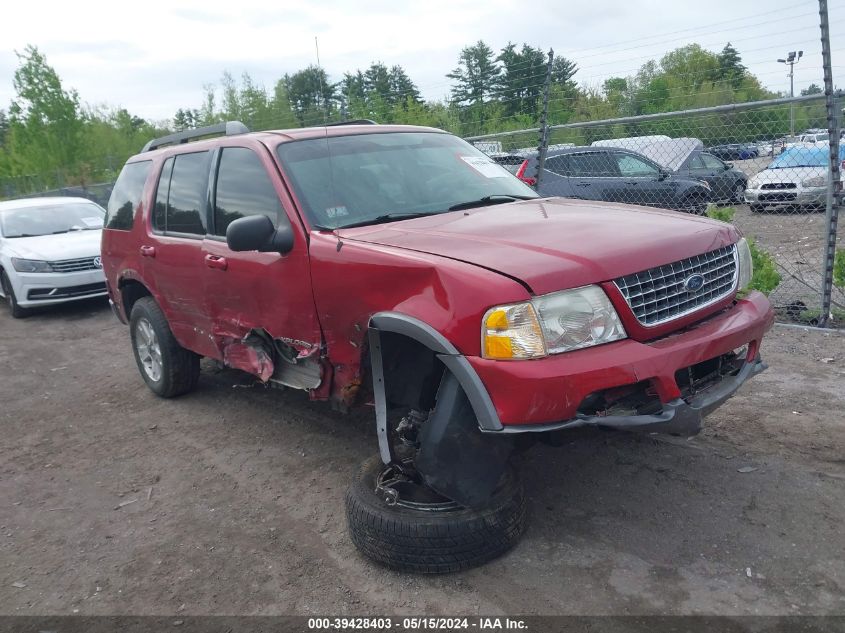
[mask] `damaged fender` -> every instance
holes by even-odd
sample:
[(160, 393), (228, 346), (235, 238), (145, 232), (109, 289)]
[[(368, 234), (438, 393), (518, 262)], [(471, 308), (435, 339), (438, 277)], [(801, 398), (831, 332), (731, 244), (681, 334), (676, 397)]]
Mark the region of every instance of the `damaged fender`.
[(385, 312), (372, 316), (369, 331), (370, 355), (380, 455), (385, 464), (395, 461), (387, 418), (386, 389), (381, 346), (381, 332), (394, 332), (416, 340), (436, 354), (446, 367), (437, 395), (436, 404), (427, 422), (422, 425), (420, 439), (421, 445), (415, 464), (425, 483), (438, 492), (467, 507), (482, 507), (499, 483), (512, 449), (511, 438), (482, 433), (482, 429), (494, 430), (502, 427), (489, 395), (467, 361), (447, 339), (427, 324), (404, 314)]

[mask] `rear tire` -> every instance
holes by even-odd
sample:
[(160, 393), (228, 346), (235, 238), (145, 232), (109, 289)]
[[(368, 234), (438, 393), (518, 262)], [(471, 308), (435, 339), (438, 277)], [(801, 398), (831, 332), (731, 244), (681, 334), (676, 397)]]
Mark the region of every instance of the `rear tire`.
[(134, 356), (140, 372), (148, 386), (157, 396), (169, 398), (185, 394), (196, 387), (200, 372), (200, 356), (180, 346), (173, 335), (164, 313), (152, 297), (147, 296), (137, 300), (132, 308), (130, 319), (130, 334)]
[(347, 519), (352, 541), (365, 556), (392, 569), (425, 574), (450, 573), (478, 566), (501, 555), (513, 547), (524, 531), (527, 517), (526, 503), (522, 487), (512, 467), (507, 470), (499, 487), (494, 493), (487, 507), (481, 510), (473, 510), (459, 506), (450, 510), (426, 511), (386, 503), (376, 492), (377, 480), (385, 466), (377, 456), (363, 464), (359, 475), (350, 487), (346, 496)]
[(2, 283), (3, 292), (5, 296), (10, 315), (14, 318), (18, 319), (27, 317), (31, 313), (25, 308), (21, 307), (18, 303), (9, 279), (4, 270), (0, 275), (0, 283)]
[(740, 204), (744, 202), (744, 195), (746, 187), (746, 183), (742, 181), (738, 181), (734, 186), (733, 192), (733, 196), (731, 202), (735, 203)]

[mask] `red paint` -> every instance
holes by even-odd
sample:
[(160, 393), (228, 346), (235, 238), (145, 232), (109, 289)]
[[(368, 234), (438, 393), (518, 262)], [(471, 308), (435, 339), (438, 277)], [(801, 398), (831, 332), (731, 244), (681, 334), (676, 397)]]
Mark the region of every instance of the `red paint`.
[[(366, 333), (371, 315), (381, 311), (397, 311), (429, 324), (466, 355), (488, 389), (503, 423), (516, 424), (557, 421), (571, 418), (584, 396), (593, 391), (650, 380), (663, 402), (679, 396), (674, 371), (749, 343), (757, 345), (773, 319), (766, 297), (755, 293), (731, 306), (733, 297), (682, 319), (652, 329), (640, 326), (611, 281), (615, 278), (728, 245), (740, 237), (735, 227), (679, 213), (578, 200), (546, 199), (514, 203), (333, 232), (312, 230), (291, 190), (274, 150), (277, 144), (303, 138), (409, 129), (396, 126), (354, 126), (253, 134), (191, 143), (191, 151), (223, 146), (248, 146), (260, 155), (295, 232), (295, 246), (289, 254), (233, 253), (221, 238), (163, 236), (152, 232), (150, 216), (158, 174), (165, 159), (185, 147), (166, 148), (135, 157), (154, 162), (132, 231), (103, 230), (103, 262), (112, 298), (122, 312), (119, 287), (129, 279), (141, 282), (164, 309), (178, 342), (187, 348), (268, 379), (273, 367), (240, 340), (253, 328), (262, 328), (296, 348), (300, 356), (319, 357), (324, 381), (310, 396), (353, 405), (361, 385), (366, 386)], [(492, 361), (480, 359), (481, 317), (490, 306), (528, 300), (531, 296), (595, 283), (601, 284), (619, 312), (630, 338), (620, 342), (531, 361)]]

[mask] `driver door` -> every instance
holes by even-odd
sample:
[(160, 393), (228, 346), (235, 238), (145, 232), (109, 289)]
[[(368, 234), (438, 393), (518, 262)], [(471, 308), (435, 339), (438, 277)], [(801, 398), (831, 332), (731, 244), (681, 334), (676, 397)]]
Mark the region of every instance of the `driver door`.
[[(212, 323), (212, 335), (226, 364), (257, 375), (266, 380), (271, 376), (280, 382), (299, 388), (315, 388), (319, 383), (319, 355), (321, 335), (311, 288), (307, 241), (269, 153), (260, 143), (241, 140), (241, 144), (221, 147), (213, 157), (210, 196), (209, 234), (203, 242), (203, 261), (205, 309)], [(259, 214), (268, 215), (276, 227), (287, 222), (295, 230), (295, 247), (288, 254), (231, 251), (226, 242), (226, 227), (238, 218)], [(306, 370), (307, 376), (289, 376), (296, 369)]]

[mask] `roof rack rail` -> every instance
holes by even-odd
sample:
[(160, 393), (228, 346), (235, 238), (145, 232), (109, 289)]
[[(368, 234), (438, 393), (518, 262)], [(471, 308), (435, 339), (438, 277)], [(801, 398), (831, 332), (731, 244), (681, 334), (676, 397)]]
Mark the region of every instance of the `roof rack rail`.
[(330, 123), (325, 124), (326, 127), (336, 126), (351, 125), (378, 125), (375, 121), (368, 119), (356, 119), (354, 120), (342, 121)]
[(249, 133), (250, 131), (248, 127), (239, 121), (229, 121), (222, 123), (183, 131), (151, 140), (142, 147), (141, 153), (153, 150), (166, 145), (185, 143), (192, 140), (207, 136), (216, 135), (222, 135), (229, 136)]

